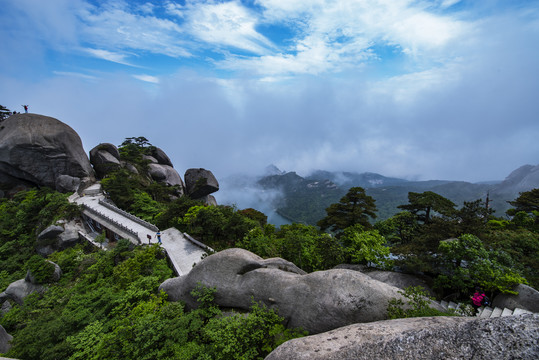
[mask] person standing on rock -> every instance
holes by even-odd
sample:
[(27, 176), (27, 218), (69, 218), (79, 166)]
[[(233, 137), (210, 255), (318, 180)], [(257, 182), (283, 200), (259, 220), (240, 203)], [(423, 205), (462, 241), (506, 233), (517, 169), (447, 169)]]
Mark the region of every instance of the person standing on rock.
[(25, 113), (28, 113), (28, 109), (29, 105), (22, 105), (25, 111)]
[(147, 239), (148, 237), (149, 246), (151, 243), (151, 237), (152, 239), (151, 235), (147, 234)]
[(161, 234), (159, 230), (156, 234), (157, 240), (158, 238), (158, 243), (161, 245), (162, 244), (161, 239)]

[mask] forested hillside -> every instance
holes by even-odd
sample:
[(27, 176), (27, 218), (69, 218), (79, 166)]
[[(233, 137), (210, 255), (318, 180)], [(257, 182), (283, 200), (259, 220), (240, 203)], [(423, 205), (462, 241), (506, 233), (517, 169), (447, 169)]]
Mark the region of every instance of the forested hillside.
[(451, 200), (459, 207), (463, 206), (465, 201), (485, 200), (489, 195), (489, 207), (502, 217), (510, 206), (507, 201), (515, 199), (520, 192), (528, 191), (539, 186), (539, 166), (526, 165), (514, 171), (503, 181), (483, 183), (472, 183), (461, 181), (433, 180), (425, 181), (410, 181), (402, 179), (386, 177), (376, 173), (363, 173), (316, 171), (304, 178), (294, 172), (282, 173), (277, 170), (274, 174), (261, 177), (258, 181), (258, 185), (265, 190), (274, 190), (280, 192), (280, 196), (276, 197), (273, 204), (279, 214), (293, 222), (300, 222), (312, 225), (316, 224), (324, 215), (326, 208), (345, 194), (349, 188), (358, 186), (365, 188), (366, 192), (376, 200), (377, 210), (377, 220), (384, 220), (394, 215), (399, 211), (397, 206), (406, 202), (408, 192), (416, 192), (433, 191)]

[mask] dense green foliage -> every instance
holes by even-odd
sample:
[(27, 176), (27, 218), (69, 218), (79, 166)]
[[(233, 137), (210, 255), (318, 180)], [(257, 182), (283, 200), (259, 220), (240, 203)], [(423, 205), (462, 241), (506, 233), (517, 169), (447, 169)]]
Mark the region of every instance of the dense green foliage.
[(13, 346), (7, 356), (24, 359), (260, 359), (281, 343), (304, 333), (286, 329), (281, 318), (273, 311), (254, 303), (249, 313), (224, 317), (218, 307), (213, 304), (214, 289), (197, 288), (193, 295), (198, 298), (201, 306), (194, 311), (186, 311), (181, 303), (168, 303), (165, 293), (156, 293), (159, 284), (172, 275), (161, 249), (156, 245), (149, 247), (136, 247), (131, 250), (128, 241), (121, 241), (113, 251), (85, 251), (81, 246), (53, 254), (51, 258), (65, 270), (60, 283), (49, 285), (49, 290), (41, 296), (36, 294), (28, 296), (23, 306), (16, 305), (0, 320), (0, 324), (14, 336)]
[(35, 283), (40, 284), (45, 284), (52, 281), (55, 268), (54, 264), (45, 260), (44, 258), (39, 255), (33, 255), (27, 262), (25, 268), (30, 271), (33, 277)]
[(292, 262), (307, 272), (328, 269), (343, 262), (345, 255), (344, 249), (337, 240), (331, 235), (320, 232), (316, 227), (300, 224), (293, 224), (289, 225), (283, 225), (277, 231), (273, 225), (266, 225), (263, 229), (259, 228), (254, 228), (246, 235), (242, 241), (236, 242), (235, 246), (247, 249), (263, 257), (280, 257)]
[(191, 235), (196, 237), (209, 246), (217, 250), (233, 247), (235, 242), (243, 238), (250, 230), (261, 227), (259, 221), (252, 219), (233, 207), (227, 206), (210, 206), (198, 205), (190, 208), (176, 227), (183, 231), (187, 232)]
[(78, 215), (79, 211), (78, 206), (68, 203), (66, 194), (61, 194), (46, 188), (20, 192), (12, 199), (0, 198), (0, 245), (0, 292), (4, 290), (10, 283), (24, 277), (27, 269), (25, 265), (35, 254), (35, 245), (37, 235), (48, 226), (61, 219), (70, 219)]
[[(441, 295), (458, 293), (464, 299), (478, 285), (493, 295), (500, 292), (511, 292), (514, 285), (527, 282), (534, 287), (539, 287), (539, 232), (537, 226), (537, 216), (532, 208), (522, 208), (530, 211), (508, 212), (515, 215), (509, 220), (496, 218), (486, 204), (480, 200), (465, 203), (460, 209), (436, 195), (430, 194), (410, 194), (410, 204), (399, 207), (410, 210), (398, 214), (391, 218), (374, 225), (388, 240), (392, 253), (400, 256), (396, 262), (398, 266), (410, 272), (421, 272), (434, 278), (434, 285)], [(532, 203), (539, 193), (534, 190), (520, 195), (528, 203)]]
[[(46, 293), (29, 295), (22, 306), (16, 305), (0, 319), (0, 323), (14, 338), (11, 349), (7, 356), (24, 359), (256, 359), (262, 358), (284, 341), (304, 334), (284, 327), (282, 318), (273, 311), (254, 303), (249, 313), (225, 316), (212, 301), (215, 289), (197, 289), (193, 294), (202, 304), (197, 310), (187, 311), (182, 304), (167, 302), (165, 293), (157, 293), (158, 286), (172, 274), (161, 248), (157, 246), (134, 247), (128, 240), (119, 240), (109, 252), (82, 245), (52, 254), (49, 259), (62, 267), (63, 275), (58, 283), (50, 283), (54, 265), (35, 253), (36, 234), (59, 219), (70, 219), (79, 215), (79, 208), (67, 202), (67, 196), (45, 189), (17, 193), (14, 199), (0, 199), (0, 259), (2, 267), (0, 282), (3, 291), (9, 283), (24, 277), (27, 270), (31, 271), (36, 281), (47, 286)], [(225, 247), (244, 237), (252, 229), (261, 228), (266, 216), (254, 210), (242, 212), (230, 207), (208, 207), (184, 197), (164, 202), (145, 198), (145, 191), (135, 192), (133, 208), (140, 217), (155, 207), (160, 211), (151, 216), (162, 225), (172, 224), (179, 227), (191, 228), (196, 236)], [(140, 203), (148, 206), (136, 206)]]

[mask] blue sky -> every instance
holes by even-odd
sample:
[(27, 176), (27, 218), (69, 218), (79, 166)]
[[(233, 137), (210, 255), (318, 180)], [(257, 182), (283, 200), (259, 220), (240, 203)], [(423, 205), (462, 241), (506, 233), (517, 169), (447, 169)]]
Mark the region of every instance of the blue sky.
[(450, 179), (472, 181), (502, 179), (521, 164), (539, 164), (539, 1), (453, 0), (307, 0), (192, 1), (48, 0), (0, 0), (0, 104), (21, 112), (21, 104), (30, 104), (30, 111), (58, 118), (73, 127), (79, 134), (87, 151), (103, 141), (119, 145), (126, 137), (143, 136), (169, 154), (179, 174), (192, 167), (211, 169), (218, 178), (236, 172), (257, 173), (272, 163), (285, 170), (296, 170), (302, 175), (314, 169), (377, 172), (387, 176), (426, 179)]

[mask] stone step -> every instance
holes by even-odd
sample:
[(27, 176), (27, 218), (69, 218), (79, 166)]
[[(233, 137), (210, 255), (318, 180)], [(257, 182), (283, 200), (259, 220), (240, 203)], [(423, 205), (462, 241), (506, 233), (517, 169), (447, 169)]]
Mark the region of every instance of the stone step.
[(513, 315), (513, 311), (511, 309), (505, 308), (504, 308), (502, 312), (501, 317), (509, 316)]
[(503, 309), (496, 307), (495, 307), (490, 316), (492, 318), (496, 317), (500, 317), (503, 311)]
[(447, 307), (450, 309), (456, 309), (458, 306), (459, 305), (455, 303), (451, 301), (450, 301)]
[(513, 312), (513, 315), (529, 314), (533, 313), (529, 311), (521, 308), (515, 308)]
[(489, 307), (485, 307), (481, 313), (480, 316), (480, 318), (490, 318), (491, 315), (493, 311), (493, 309)]

